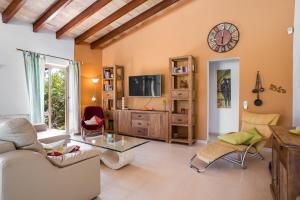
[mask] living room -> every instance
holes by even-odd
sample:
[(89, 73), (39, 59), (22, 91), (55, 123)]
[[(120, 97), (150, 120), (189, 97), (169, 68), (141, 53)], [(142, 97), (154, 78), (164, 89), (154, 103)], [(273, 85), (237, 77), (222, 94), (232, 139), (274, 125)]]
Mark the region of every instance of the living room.
[(2, 177), (1, 199), (150, 199), (300, 199), (299, 176), (297, 172), (300, 156), (300, 109), (297, 105), (300, 99), (300, 61), (298, 57), (300, 45), (300, 7), (299, 0), (240, 1), (236, 0), (62, 0), (39, 1), (30, 0), (2, 0), (0, 4), (1, 19), (0, 30), (0, 87), (1, 94), (0, 109), (0, 153)]

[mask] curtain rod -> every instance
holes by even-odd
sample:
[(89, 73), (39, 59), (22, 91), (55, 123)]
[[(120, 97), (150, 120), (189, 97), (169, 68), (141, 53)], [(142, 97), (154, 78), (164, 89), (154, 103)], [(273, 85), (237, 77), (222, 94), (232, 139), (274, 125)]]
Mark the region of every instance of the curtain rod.
[(21, 49), (17, 48), (16, 50), (21, 51), (25, 51), (39, 54), (44, 56), (60, 59), (70, 61), (78, 62), (82, 64), (81, 61), (78, 61), (70, 59), (60, 57), (56, 56), (54, 56), (46, 54), (35, 52), (28, 50)]

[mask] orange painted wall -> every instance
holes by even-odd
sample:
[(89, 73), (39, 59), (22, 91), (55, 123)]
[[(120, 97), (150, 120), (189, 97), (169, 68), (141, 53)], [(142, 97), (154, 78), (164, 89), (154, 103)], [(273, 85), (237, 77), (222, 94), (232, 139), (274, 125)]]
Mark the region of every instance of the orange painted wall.
[(81, 80), (81, 113), (86, 106), (91, 105), (101, 105), (101, 90), (100, 86), (101, 80), (96, 84), (96, 89), (97, 93), (96, 94), (96, 102), (92, 102), (91, 99), (92, 98), (94, 94), (95, 86), (90, 79), (95, 78), (101, 78), (101, 64), (102, 66), (101, 59), (102, 53), (100, 49), (95, 50), (91, 50), (89, 46), (87, 45), (75, 45), (75, 60), (78, 60), (82, 62), (81, 65), (81, 72), (80, 76)]
[[(287, 27), (293, 25), (294, 5), (294, 0), (188, 0), (184, 0), (180, 5), (173, 8), (166, 13), (122, 39), (103, 49), (102, 60), (103, 65), (117, 64), (124, 65), (126, 74), (125, 89), (128, 85), (127, 75), (154, 74), (165, 74), (164, 88), (165, 92), (163, 98), (167, 97), (169, 85), (168, 73), (168, 57), (193, 54), (196, 58), (198, 67), (196, 76), (197, 92), (196, 108), (197, 118), (196, 134), (198, 139), (207, 139), (207, 64), (208, 60), (236, 57), (240, 57), (240, 110), (242, 110), (242, 102), (247, 99), (249, 103), (249, 110), (261, 113), (280, 113), (282, 116), (280, 125), (291, 126), (292, 116), (292, 36), (287, 35)], [(207, 36), (212, 26), (224, 21), (232, 22), (239, 28), (241, 37), (240, 42), (234, 50), (223, 54), (215, 53), (207, 46)], [(287, 94), (280, 94), (272, 92), (268, 89), (261, 95), (264, 105), (258, 108), (253, 105), (256, 96), (250, 92), (255, 84), (256, 70), (260, 70), (264, 87), (268, 88), (271, 83), (279, 85), (287, 90)], [(150, 98), (127, 98), (127, 103), (130, 108), (143, 108)], [(162, 98), (152, 100), (148, 107), (152, 107), (156, 109), (162, 109)]]

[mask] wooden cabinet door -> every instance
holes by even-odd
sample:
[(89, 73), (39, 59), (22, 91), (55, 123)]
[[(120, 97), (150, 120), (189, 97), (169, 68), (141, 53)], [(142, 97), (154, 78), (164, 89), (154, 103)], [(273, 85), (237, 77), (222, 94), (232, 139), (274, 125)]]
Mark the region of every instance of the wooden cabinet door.
[(156, 113), (150, 115), (149, 124), (149, 137), (151, 137), (159, 139), (165, 139), (167, 142), (168, 136), (168, 116), (164, 113), (162, 114)]
[(118, 132), (123, 133), (130, 133), (131, 129), (131, 113), (128, 111), (118, 111)]
[(162, 115), (154, 113), (156, 114), (150, 114), (149, 125), (149, 136), (155, 138), (161, 138), (161, 116)]
[(288, 198), (288, 186), (287, 188), (288, 184), (287, 185), (288, 181), (288, 176), (287, 171), (283, 164), (280, 161), (279, 167), (278, 165), (279, 169), (279, 180), (280, 178), (279, 185), (279, 199), (282, 200), (287, 200), (291, 198)]

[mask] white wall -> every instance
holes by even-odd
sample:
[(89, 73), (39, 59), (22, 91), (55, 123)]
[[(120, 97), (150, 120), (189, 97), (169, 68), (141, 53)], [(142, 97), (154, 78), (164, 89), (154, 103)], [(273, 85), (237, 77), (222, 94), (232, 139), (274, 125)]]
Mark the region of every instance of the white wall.
[(293, 61), (293, 70), (294, 68), (293, 75), (293, 126), (300, 125), (300, 0), (296, 0), (295, 3), (295, 13), (294, 26), (295, 30), (294, 35), (294, 42)]
[[(209, 110), (209, 133), (218, 134), (225, 134), (223, 133), (238, 131), (239, 129), (239, 60), (235, 60), (217, 61), (209, 62)], [(231, 108), (217, 108), (217, 70), (222, 70), (224, 69), (231, 69)]]
[(22, 52), (16, 50), (16, 48), (24, 49), (46, 54), (57, 56), (70, 59), (74, 59), (74, 41), (70, 39), (57, 40), (54, 33), (34, 33), (32, 30), (32, 26), (28, 24), (18, 24), (14, 23), (4, 24), (0, 21), (0, 115), (17, 114), (24, 114), (29, 113), (28, 104), (28, 100), (24, 64)]

